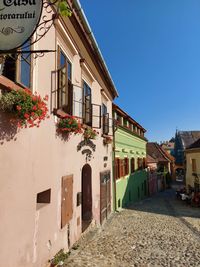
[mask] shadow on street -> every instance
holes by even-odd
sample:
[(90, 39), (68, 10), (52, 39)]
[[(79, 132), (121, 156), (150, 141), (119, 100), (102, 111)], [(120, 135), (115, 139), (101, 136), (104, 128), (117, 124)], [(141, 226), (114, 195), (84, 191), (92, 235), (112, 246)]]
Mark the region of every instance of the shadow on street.
[(163, 215), (181, 217), (185, 217), (200, 218), (200, 208), (196, 207), (193, 207), (185, 202), (179, 199), (177, 199), (176, 194), (176, 190), (177, 186), (176, 184), (172, 186), (172, 189), (168, 189), (162, 192), (160, 192), (156, 194), (137, 203), (135, 203), (125, 208), (132, 210), (145, 212), (158, 214)]

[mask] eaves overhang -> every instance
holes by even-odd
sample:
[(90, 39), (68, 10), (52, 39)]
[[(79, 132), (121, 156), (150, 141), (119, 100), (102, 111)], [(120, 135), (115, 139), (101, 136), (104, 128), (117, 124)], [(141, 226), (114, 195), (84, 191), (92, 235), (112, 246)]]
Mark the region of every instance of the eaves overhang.
[(85, 14), (81, 5), (79, 1), (77, 0), (68, 0), (68, 3), (71, 8), (73, 12), (71, 17), (69, 17), (69, 18), (73, 25), (76, 23), (79, 25), (85, 38), (85, 41), (89, 47), (92, 53), (94, 63), (99, 66), (98, 67), (103, 75), (107, 84), (109, 90), (113, 98), (113, 99), (119, 96), (118, 92), (115, 85), (113, 81), (110, 73), (104, 59), (96, 40), (93, 33)]
[(115, 111), (123, 117), (125, 118), (134, 124), (139, 128), (143, 130), (144, 132), (144, 133), (148, 131), (144, 128), (137, 122), (124, 111), (117, 105), (114, 103), (113, 104), (113, 111)]

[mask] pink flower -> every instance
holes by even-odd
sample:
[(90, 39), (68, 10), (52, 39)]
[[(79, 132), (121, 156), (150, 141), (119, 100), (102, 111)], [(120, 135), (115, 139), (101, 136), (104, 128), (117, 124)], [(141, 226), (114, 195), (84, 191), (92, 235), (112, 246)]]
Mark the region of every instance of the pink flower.
[(16, 107), (19, 112), (21, 110), (21, 106), (17, 105), (17, 107)]
[(28, 119), (29, 118), (29, 114), (25, 113), (24, 116), (24, 118)]
[(45, 95), (44, 100), (47, 101), (48, 101), (49, 97), (48, 95)]

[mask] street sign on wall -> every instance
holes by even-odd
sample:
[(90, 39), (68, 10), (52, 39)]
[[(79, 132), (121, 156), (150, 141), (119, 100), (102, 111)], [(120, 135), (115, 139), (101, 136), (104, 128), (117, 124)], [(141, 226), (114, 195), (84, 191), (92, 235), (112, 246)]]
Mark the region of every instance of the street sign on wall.
[(13, 50), (21, 46), (31, 37), (35, 30), (40, 20), (43, 4), (43, 0), (1, 0), (0, 3), (0, 51), (6, 51)]

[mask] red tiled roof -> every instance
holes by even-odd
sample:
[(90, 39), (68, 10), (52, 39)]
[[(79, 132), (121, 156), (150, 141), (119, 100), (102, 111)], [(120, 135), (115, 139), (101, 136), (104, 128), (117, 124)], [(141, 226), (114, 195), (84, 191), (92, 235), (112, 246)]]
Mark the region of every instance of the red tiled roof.
[(158, 161), (158, 160), (154, 158), (147, 154), (147, 163), (157, 163)]
[(158, 161), (159, 162), (168, 162), (173, 161), (167, 153), (167, 152), (164, 151), (160, 145), (156, 143), (150, 142), (151, 143), (147, 143), (147, 154)]
[(161, 149), (163, 150), (163, 154), (164, 152), (166, 156), (170, 161), (175, 161), (175, 158), (161, 147)]

